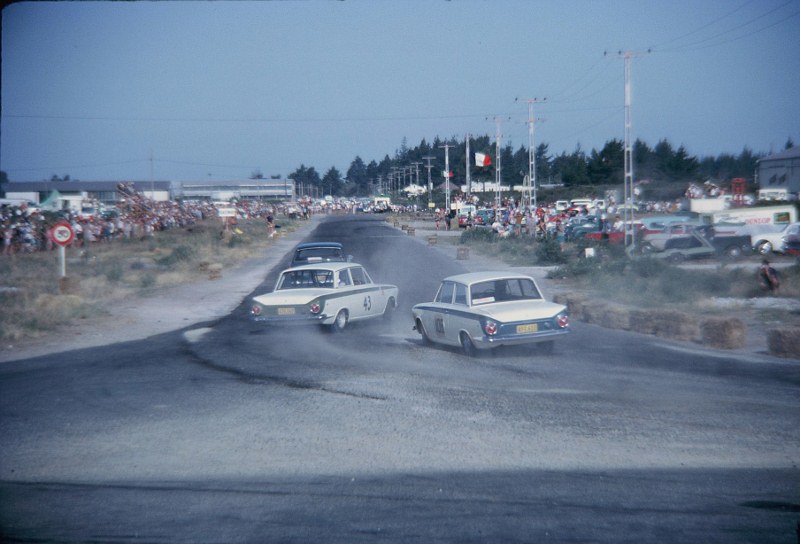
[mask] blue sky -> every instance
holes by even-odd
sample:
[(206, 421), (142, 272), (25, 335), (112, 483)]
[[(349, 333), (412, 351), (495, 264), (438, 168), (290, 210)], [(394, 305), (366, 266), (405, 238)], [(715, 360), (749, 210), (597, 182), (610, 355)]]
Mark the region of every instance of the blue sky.
[(333, 165), (344, 174), (357, 155), (367, 162), (393, 156), (402, 144), (471, 134), (495, 136), (498, 118), (503, 145), (528, 146), (528, 99), (536, 98), (535, 144), (547, 143), (551, 154), (600, 148), (611, 138), (624, 139), (624, 63), (619, 52), (632, 51), (632, 134), (653, 146), (662, 138), (696, 156), (781, 151), (788, 138), (800, 144), (800, 0), (492, 0), (288, 0), (245, 2), (22, 2), (6, 6), (2, 13), (2, 119), (0, 123), (0, 167), (13, 182), (49, 179), (53, 174), (84, 180), (243, 180), (257, 170), (266, 175), (287, 175), (304, 163), (323, 174)]

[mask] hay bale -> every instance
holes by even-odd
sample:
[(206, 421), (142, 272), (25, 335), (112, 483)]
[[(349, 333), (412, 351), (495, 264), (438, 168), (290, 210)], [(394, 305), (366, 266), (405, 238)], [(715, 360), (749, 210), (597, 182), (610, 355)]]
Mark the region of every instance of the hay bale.
[(630, 312), (628, 308), (617, 304), (602, 304), (589, 311), (596, 311), (592, 316), (595, 323), (606, 328), (625, 330), (629, 330), (630, 316)]
[(723, 349), (739, 349), (744, 347), (746, 342), (746, 326), (744, 322), (737, 318), (710, 318), (701, 323), (701, 336), (703, 344), (716, 348)]
[(678, 340), (682, 340), (687, 341), (696, 338), (698, 331), (698, 324), (696, 318), (692, 315), (682, 312), (674, 310), (660, 310), (654, 315), (655, 319), (655, 329), (654, 334), (658, 336)]
[(773, 329), (767, 332), (768, 353), (781, 357), (800, 359), (800, 328), (794, 327), (785, 327), (787, 328)]
[(652, 310), (633, 309), (629, 315), (629, 329), (632, 331), (644, 334), (656, 334), (658, 318), (657, 317)]
[(585, 297), (569, 293), (560, 293), (552, 296), (552, 301), (558, 304), (566, 305), (571, 318), (575, 320), (583, 320), (585, 313), (585, 307), (589, 299)]

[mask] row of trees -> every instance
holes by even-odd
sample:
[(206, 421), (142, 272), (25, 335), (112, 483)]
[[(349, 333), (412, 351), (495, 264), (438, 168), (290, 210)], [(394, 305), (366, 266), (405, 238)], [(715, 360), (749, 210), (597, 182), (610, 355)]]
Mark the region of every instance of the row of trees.
[[(419, 180), (422, 185), (427, 184), (426, 157), (435, 157), (431, 174), (435, 187), (443, 182), (444, 160), (444, 146), (449, 145), (449, 162), (453, 182), (458, 185), (466, 181), (465, 142), (454, 139), (442, 140), (437, 137), (431, 144), (424, 139), (415, 148), (408, 147), (405, 140), (391, 159), (388, 154), (379, 162), (371, 161), (367, 164), (357, 155), (344, 175), (333, 166), (322, 177), (314, 168), (303, 165), (289, 175), (305, 193), (348, 196), (369, 194), (391, 189), (390, 181), (399, 179), (401, 183)], [(636, 140), (633, 147), (635, 181), (649, 180), (653, 183), (673, 184), (677, 183), (681, 185), (711, 179), (723, 181), (742, 176), (752, 183), (758, 160), (764, 156), (745, 147), (738, 155), (727, 154), (700, 158), (692, 156), (684, 146), (675, 147), (664, 138), (653, 147), (641, 140)], [(550, 154), (548, 143), (541, 143), (535, 149), (536, 180), (540, 184), (561, 184), (569, 188), (585, 186), (607, 186), (622, 183), (624, 176), (624, 142), (612, 138), (599, 150), (594, 149), (587, 153), (578, 145), (572, 153)], [(529, 171), (528, 149), (522, 146), (515, 150), (510, 144), (500, 149), (501, 183), (508, 186), (522, 185)], [(496, 175), (495, 147), (488, 135), (470, 139), (470, 153), (480, 152), (493, 156), (493, 164), (487, 167), (476, 167), (472, 160), (470, 175), (472, 182), (494, 182)], [(794, 146), (790, 138), (785, 145), (786, 150)], [(396, 172), (404, 172), (409, 175), (399, 178)]]

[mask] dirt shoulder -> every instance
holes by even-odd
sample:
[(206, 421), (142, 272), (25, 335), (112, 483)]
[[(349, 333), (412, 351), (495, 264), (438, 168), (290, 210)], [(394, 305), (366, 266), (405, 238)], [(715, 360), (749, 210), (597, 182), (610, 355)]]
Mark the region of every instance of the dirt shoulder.
[(55, 353), (141, 339), (223, 317), (235, 309), (264, 279), (268, 271), (278, 264), (283, 257), (319, 223), (321, 217), (313, 217), (290, 233), (283, 235), (252, 257), (234, 266), (222, 269), (218, 277), (174, 286), (150, 290), (129, 296), (106, 307), (100, 315), (88, 317), (35, 338), (30, 338), (15, 342), (4, 342), (0, 347), (0, 362), (24, 359)]

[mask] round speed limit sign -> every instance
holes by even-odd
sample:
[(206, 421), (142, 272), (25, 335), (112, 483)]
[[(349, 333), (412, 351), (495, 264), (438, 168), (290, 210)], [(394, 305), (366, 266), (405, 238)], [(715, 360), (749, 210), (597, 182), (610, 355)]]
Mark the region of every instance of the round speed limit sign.
[(69, 244), (73, 241), (75, 234), (71, 224), (64, 222), (60, 222), (53, 226), (50, 231), (50, 236), (53, 242), (61, 246), (65, 246)]

